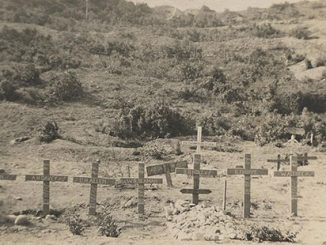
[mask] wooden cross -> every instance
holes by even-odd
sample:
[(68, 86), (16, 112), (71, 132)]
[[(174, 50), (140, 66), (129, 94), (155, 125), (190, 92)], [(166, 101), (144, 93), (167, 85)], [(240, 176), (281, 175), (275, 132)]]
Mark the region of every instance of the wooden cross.
[(98, 184), (111, 186), (115, 184), (115, 180), (114, 179), (104, 178), (99, 178), (98, 176), (100, 160), (92, 163), (92, 169), (91, 178), (87, 177), (73, 177), (73, 183), (89, 184), (91, 185), (90, 189), (89, 210), (89, 215), (95, 215), (96, 213), (96, 208), (97, 200), (96, 202), (97, 196), (97, 190)]
[[(298, 165), (300, 164), (301, 166), (308, 165), (308, 160), (315, 160), (318, 158), (315, 156), (308, 156), (308, 153), (303, 153), (305, 154), (297, 154), (298, 164)], [(280, 170), (280, 164), (285, 162), (289, 162), (289, 159), (285, 158), (286, 159), (281, 159), (281, 157), (279, 153), (277, 159), (268, 159), (267, 162), (270, 162), (277, 163), (277, 171)]]
[(285, 159), (281, 159), (281, 155), (279, 153), (277, 159), (268, 159), (267, 162), (270, 162), (277, 163), (277, 172), (280, 168), (281, 162), (286, 162), (286, 160)]
[(192, 200), (193, 204), (197, 205), (199, 201), (199, 194), (207, 194), (211, 193), (211, 190), (207, 189), (199, 189), (200, 177), (216, 177), (217, 175), (217, 171), (215, 170), (201, 170), (200, 167), (201, 159), (201, 155), (197, 153), (193, 156), (194, 169), (178, 168), (176, 170), (176, 174), (185, 174), (189, 176), (193, 176), (193, 189), (181, 189), (180, 192), (184, 194), (192, 194)]
[(180, 162), (171, 162), (157, 165), (147, 166), (146, 168), (147, 176), (152, 176), (165, 174), (166, 178), (167, 186), (169, 187), (173, 187), (171, 175), (170, 173), (175, 172), (176, 168), (187, 168), (187, 163), (186, 161), (182, 161)]
[(298, 163), (302, 165), (302, 166), (307, 165), (308, 165), (308, 160), (315, 160), (319, 159), (315, 156), (308, 156), (308, 153), (303, 153), (305, 154), (297, 154), (298, 159)]
[(181, 141), (182, 145), (186, 145), (191, 146), (196, 145), (197, 147), (196, 152), (199, 153), (201, 152), (201, 147), (203, 146), (212, 147), (216, 147), (217, 145), (217, 143), (215, 142), (202, 142), (202, 128), (203, 127), (199, 126), (197, 128), (197, 140), (196, 142), (192, 141)]
[(290, 159), (291, 171), (274, 171), (274, 177), (291, 177), (291, 213), (294, 217), (298, 215), (298, 194), (298, 186), (297, 188), (298, 182), (298, 177), (314, 177), (314, 171), (297, 171), (297, 157), (293, 156), (290, 156)]
[(26, 175), (25, 177), (25, 181), (43, 181), (43, 215), (45, 215), (49, 214), (50, 210), (50, 204), (49, 206), (50, 200), (50, 182), (68, 182), (68, 176), (60, 176), (50, 175), (50, 161), (48, 160), (44, 160), (43, 163), (43, 175)]
[(267, 175), (269, 170), (265, 169), (251, 169), (251, 155), (249, 154), (245, 154), (245, 168), (241, 168), (227, 169), (227, 174), (230, 175), (244, 175), (244, 207), (243, 214), (244, 218), (249, 218), (250, 216), (250, 211), (251, 203), (250, 199), (251, 193), (251, 175)]
[(139, 162), (138, 178), (121, 178), (119, 181), (120, 184), (137, 184), (138, 186), (138, 211), (139, 219), (142, 220), (144, 219), (145, 210), (144, 203), (144, 196), (145, 184), (163, 184), (163, 179), (155, 178), (145, 178), (145, 166), (143, 162)]

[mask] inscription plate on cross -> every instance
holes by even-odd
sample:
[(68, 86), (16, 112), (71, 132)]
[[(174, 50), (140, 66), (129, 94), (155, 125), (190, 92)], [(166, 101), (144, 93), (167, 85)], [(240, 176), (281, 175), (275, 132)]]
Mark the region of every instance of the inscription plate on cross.
[(171, 162), (162, 164), (147, 166), (146, 168), (147, 176), (152, 176), (165, 174), (168, 187), (173, 187), (171, 175), (170, 173), (175, 172), (176, 168), (187, 168), (187, 163), (186, 161), (182, 161), (180, 162)]

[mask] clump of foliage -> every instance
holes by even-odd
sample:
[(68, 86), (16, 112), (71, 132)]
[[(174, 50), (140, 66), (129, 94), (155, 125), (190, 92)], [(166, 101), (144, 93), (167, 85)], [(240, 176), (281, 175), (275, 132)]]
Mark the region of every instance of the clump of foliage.
[(74, 215), (68, 218), (67, 224), (71, 233), (74, 235), (82, 235), (83, 232), (85, 228), (83, 222), (84, 222), (78, 215)]
[(118, 237), (120, 234), (120, 230), (117, 225), (115, 221), (107, 210), (106, 209), (103, 213), (99, 214), (98, 213), (97, 221), (99, 228), (98, 230), (99, 232), (102, 236), (113, 237)]
[(59, 132), (59, 128), (56, 122), (54, 121), (49, 121), (45, 123), (45, 124), (40, 130), (39, 134), (39, 138), (41, 142), (49, 143), (56, 139), (59, 139), (60, 137)]
[(53, 92), (56, 98), (57, 98), (64, 101), (72, 101), (82, 97), (83, 93), (83, 88), (81, 84), (81, 83), (77, 77), (76, 73), (72, 72), (73, 71), (69, 71), (58, 75), (52, 79), (54, 83), (53, 86)]
[(306, 40), (310, 38), (312, 33), (311, 32), (307, 27), (300, 26), (295, 28), (290, 31), (290, 36), (294, 37), (298, 39), (302, 39)]
[(325, 66), (326, 66), (326, 56), (320, 56), (316, 59), (316, 63), (315, 61), (316, 64), (316, 67)]
[(20, 88), (32, 86), (38, 84), (40, 81), (39, 75), (39, 71), (35, 68), (34, 64), (20, 65), (15, 64), (1, 70), (0, 79), (0, 99), (5, 99), (10, 101), (14, 101), (19, 99), (20, 97), (16, 90)]
[(269, 23), (263, 23), (265, 24), (257, 25), (258, 24), (253, 25), (252, 30), (253, 35), (254, 35), (261, 38), (274, 38), (279, 36), (280, 35), (280, 31), (276, 29)]
[(263, 241), (278, 242), (289, 242), (294, 243), (296, 238), (296, 233), (288, 231), (283, 232), (279, 229), (271, 227), (265, 226), (250, 226), (248, 230), (245, 231), (245, 236), (246, 240), (252, 241), (265, 242)]
[(187, 134), (190, 130), (190, 126), (191, 122), (187, 122), (186, 118), (177, 111), (171, 108), (170, 106), (163, 102), (156, 102), (149, 105), (145, 106), (138, 105), (131, 108), (126, 108), (122, 109), (119, 115), (116, 119), (114, 128), (112, 134), (121, 138), (127, 139), (130, 138), (158, 138), (173, 137)]
[(282, 115), (274, 113), (269, 113), (264, 119), (264, 120), (260, 126), (258, 127), (255, 138), (255, 142), (259, 145), (262, 146), (273, 141), (280, 139), (285, 138), (287, 134), (286, 131), (286, 123)]

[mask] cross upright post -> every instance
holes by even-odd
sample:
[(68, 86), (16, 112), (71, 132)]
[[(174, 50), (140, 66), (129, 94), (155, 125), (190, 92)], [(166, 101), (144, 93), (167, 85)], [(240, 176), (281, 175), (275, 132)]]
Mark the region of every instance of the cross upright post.
[(197, 150), (196, 148), (197, 153), (200, 153), (201, 152), (202, 136), (202, 128), (203, 127), (199, 126), (197, 128)]
[(50, 182), (68, 182), (68, 176), (58, 176), (50, 175), (50, 161), (48, 160), (44, 160), (43, 163), (43, 175), (26, 175), (25, 177), (25, 181), (43, 181), (43, 215), (46, 215), (50, 213)]
[(293, 216), (297, 216), (298, 214), (298, 177), (314, 177), (314, 172), (312, 171), (297, 171), (298, 168), (297, 163), (297, 157), (292, 155), (291, 154), (290, 159), (291, 171), (274, 171), (274, 177), (291, 177), (291, 194), (290, 198), (291, 202), (290, 201), (291, 211), (291, 215)]
[(144, 182), (144, 177), (145, 179), (144, 170), (144, 163), (142, 162), (139, 163), (138, 178), (138, 211), (139, 219), (142, 220), (144, 219), (144, 212), (145, 214), (144, 205), (144, 187), (145, 189)]
[(201, 159), (201, 155), (197, 153), (193, 156), (194, 169), (190, 169), (178, 168), (176, 170), (176, 174), (184, 174), (189, 176), (193, 176), (193, 189), (180, 189), (181, 193), (188, 194), (192, 194), (192, 200), (193, 204), (197, 205), (199, 201), (199, 194), (207, 194), (211, 193), (211, 190), (207, 189), (199, 189), (200, 181), (200, 177), (216, 177), (217, 175), (217, 171), (215, 170), (201, 170), (200, 167)]
[(248, 218), (250, 217), (251, 197), (251, 175), (267, 175), (269, 170), (265, 169), (251, 169), (251, 155), (249, 154), (245, 154), (245, 168), (241, 168), (227, 169), (227, 174), (230, 175), (244, 175), (244, 199), (243, 203), (244, 207), (243, 212), (243, 216), (244, 218)]
[(203, 127), (199, 126), (197, 128), (197, 140), (195, 141), (181, 141), (182, 145), (195, 146), (196, 146), (196, 153), (201, 153), (201, 148), (205, 146), (208, 147), (216, 147), (217, 145), (217, 143), (215, 142), (202, 142), (202, 128)]
[(126, 184), (130, 184), (137, 185), (138, 189), (138, 204), (137, 206), (138, 210), (138, 214), (139, 220), (144, 220), (145, 211), (144, 194), (145, 188), (145, 184), (162, 184), (164, 180), (157, 178), (145, 178), (145, 166), (144, 162), (140, 162), (138, 168), (138, 178), (121, 178), (118, 182), (123, 185)]
[(73, 180), (74, 183), (89, 184), (91, 185), (90, 189), (89, 208), (89, 215), (94, 215), (96, 214), (97, 196), (97, 190), (98, 184), (111, 186), (115, 184), (115, 180), (113, 179), (100, 178), (98, 177), (100, 160), (97, 161), (92, 163), (91, 178), (87, 177), (74, 177)]

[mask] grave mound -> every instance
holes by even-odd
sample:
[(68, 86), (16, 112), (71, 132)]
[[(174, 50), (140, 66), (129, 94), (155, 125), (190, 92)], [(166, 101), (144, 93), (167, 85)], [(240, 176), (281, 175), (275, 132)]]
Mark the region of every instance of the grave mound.
[(220, 208), (217, 206), (213, 206), (207, 207), (204, 203), (193, 207), (190, 203), (177, 201), (173, 207), (167, 208), (167, 226), (171, 235), (176, 239), (186, 241), (198, 241), (202, 240), (211, 241), (237, 240), (266, 241), (295, 242), (297, 231), (289, 231), (286, 224), (281, 222), (277, 227), (271, 227), (271, 224), (253, 222), (246, 220), (240, 220), (235, 218), (231, 215), (226, 213)]

